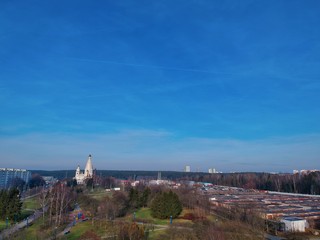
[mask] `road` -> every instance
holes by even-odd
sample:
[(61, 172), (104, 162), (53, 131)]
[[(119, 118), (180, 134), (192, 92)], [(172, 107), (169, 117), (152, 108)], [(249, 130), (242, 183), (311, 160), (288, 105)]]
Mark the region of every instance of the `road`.
[(8, 238), (10, 235), (21, 229), (26, 227), (31, 224), (37, 219), (42, 216), (42, 211), (38, 210), (36, 210), (33, 215), (31, 215), (26, 219), (14, 225), (13, 225), (7, 229), (3, 230), (0, 234), (0, 240)]

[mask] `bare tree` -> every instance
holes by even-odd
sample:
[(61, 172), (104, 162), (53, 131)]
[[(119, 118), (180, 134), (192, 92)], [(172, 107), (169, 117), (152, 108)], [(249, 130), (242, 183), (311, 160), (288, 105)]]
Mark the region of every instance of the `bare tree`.
[(60, 182), (53, 186), (48, 193), (48, 197), (49, 217), (49, 221), (50, 225), (54, 219), (55, 226), (60, 226), (63, 220), (63, 218), (71, 202), (74, 198), (74, 197), (70, 189), (66, 184)]
[(39, 202), (42, 212), (43, 223), (44, 223), (45, 217), (46, 208), (49, 201), (49, 195), (48, 197), (49, 193), (48, 190), (44, 187), (42, 187), (42, 188), (39, 195)]

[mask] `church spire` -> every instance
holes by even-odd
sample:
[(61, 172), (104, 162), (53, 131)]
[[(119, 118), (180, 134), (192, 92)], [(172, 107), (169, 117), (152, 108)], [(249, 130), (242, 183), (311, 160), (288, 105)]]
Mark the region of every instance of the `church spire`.
[(86, 177), (92, 177), (93, 175), (93, 169), (92, 162), (92, 158), (91, 154), (89, 154), (85, 169), (85, 172), (84, 173)]

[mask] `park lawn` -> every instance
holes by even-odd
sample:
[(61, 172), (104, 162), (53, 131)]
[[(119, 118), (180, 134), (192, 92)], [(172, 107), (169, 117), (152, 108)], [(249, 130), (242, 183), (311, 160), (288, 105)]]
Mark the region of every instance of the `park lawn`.
[(94, 189), (93, 192), (89, 192), (89, 196), (98, 200), (102, 200), (105, 196), (110, 195), (112, 194), (110, 192), (106, 192), (106, 190), (102, 188), (97, 188), (99, 189)]
[[(12, 239), (23, 239), (28, 240), (41, 239), (45, 239), (51, 236), (53, 232), (52, 229), (43, 229), (42, 224), (42, 218), (39, 218), (30, 225), (29, 226), (24, 228), (17, 232), (12, 236), (11, 235)], [(56, 231), (58, 232), (60, 230), (62, 231), (62, 229), (60, 229)]]
[[(136, 215), (135, 216), (137, 220), (137, 221), (142, 220), (146, 220), (152, 222), (153, 224), (160, 225), (167, 225), (171, 222), (170, 221), (169, 219), (160, 219), (154, 218), (151, 216), (151, 212), (150, 208), (142, 208), (135, 212)], [(133, 218), (133, 215), (130, 216)]]
[(93, 226), (91, 220), (83, 222), (78, 222), (76, 225), (71, 228), (70, 233), (63, 236), (58, 239), (60, 239), (65, 240), (63, 239), (74, 240), (79, 239), (82, 235), (88, 231), (92, 231), (93, 232), (99, 236), (101, 236), (107, 231), (100, 225), (104, 226), (104, 224), (100, 224), (96, 221), (94, 225)]
[(6, 228), (6, 222), (2, 220), (0, 220), (0, 231), (1, 231)]
[(83, 235), (86, 231), (94, 229), (91, 223), (91, 221), (87, 221), (85, 222), (81, 222), (77, 223), (74, 227), (72, 227), (69, 234), (65, 235), (59, 239), (65, 239), (72, 240), (79, 239), (81, 235)]
[(40, 203), (39, 205), (38, 201), (36, 197), (32, 197), (34, 198), (29, 198), (24, 200), (23, 202), (22, 209), (33, 209), (35, 210), (40, 208)]
[[(170, 220), (168, 219), (160, 219), (154, 218), (151, 216), (151, 212), (150, 208), (142, 208), (137, 211), (136, 212), (136, 217), (137, 221), (142, 220), (146, 220), (152, 222), (153, 224), (160, 225), (166, 225), (170, 224)], [(178, 219), (173, 219), (173, 223), (176, 224), (183, 224), (188, 223), (188, 224), (192, 223), (192, 221), (184, 219), (182, 219), (176, 218)], [(186, 213), (190, 212), (190, 210), (186, 210), (184, 209), (180, 215), (181, 216), (182, 216)], [(133, 218), (133, 214), (131, 217)]]
[(32, 223), (32, 225), (24, 229), (25, 233), (26, 240), (36, 239), (41, 228), (42, 220), (41, 218), (41, 220), (37, 219), (36, 221)]

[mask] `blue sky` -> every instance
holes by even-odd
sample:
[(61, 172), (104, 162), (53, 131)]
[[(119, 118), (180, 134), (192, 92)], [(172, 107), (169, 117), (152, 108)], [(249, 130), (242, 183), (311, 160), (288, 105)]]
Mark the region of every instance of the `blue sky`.
[(79, 164), (83, 167), (89, 153), (93, 154), (95, 167), (102, 169), (182, 170), (185, 165), (204, 171), (211, 167), (224, 172), (235, 171), (263, 171), (286, 172), (295, 169), (320, 169), (320, 94), (320, 22), (320, 1), (85, 1), (13, 1), (5, 0), (0, 2), (0, 140), (1, 166), (34, 169), (73, 169)]

